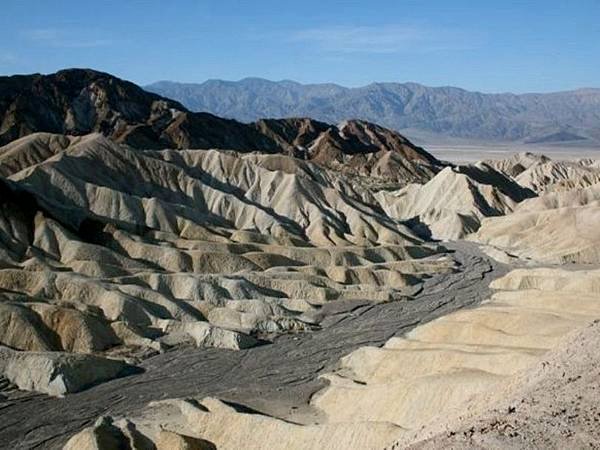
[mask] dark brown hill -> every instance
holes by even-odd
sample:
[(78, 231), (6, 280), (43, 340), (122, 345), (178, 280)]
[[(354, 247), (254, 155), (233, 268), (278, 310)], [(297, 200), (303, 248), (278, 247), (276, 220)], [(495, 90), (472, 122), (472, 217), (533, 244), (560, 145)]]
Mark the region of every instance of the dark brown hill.
[(23, 75), (0, 78), (0, 144), (6, 144), (25, 135), (39, 131), (64, 134), (78, 135), (99, 132), (116, 141), (126, 143), (138, 148), (229, 148), (239, 150), (258, 148), (268, 151), (278, 150), (273, 142), (251, 128), (233, 120), (222, 119), (207, 113), (191, 113), (179, 103), (145, 91), (137, 85), (108, 74), (87, 69), (68, 69), (49, 75)]
[(266, 119), (248, 124), (202, 112), (191, 112), (178, 102), (145, 91), (135, 84), (104, 73), (88, 69), (67, 69), (48, 75), (20, 75), (0, 78), (0, 146), (32, 133), (45, 132), (69, 135), (82, 135), (98, 132), (116, 141), (140, 149), (186, 148), (207, 149), (211, 148), (274, 153), (283, 153), (310, 160), (328, 168), (350, 172), (357, 175), (371, 176), (404, 182), (426, 181), (437, 172), (440, 163), (423, 149), (414, 145), (398, 133), (364, 121), (348, 121), (336, 126), (306, 118)]

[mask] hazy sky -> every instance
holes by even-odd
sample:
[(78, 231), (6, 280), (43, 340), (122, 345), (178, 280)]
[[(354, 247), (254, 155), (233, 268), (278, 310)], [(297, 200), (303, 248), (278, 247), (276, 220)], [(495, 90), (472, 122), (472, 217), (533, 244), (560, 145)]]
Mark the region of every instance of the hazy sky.
[(564, 90), (579, 87), (600, 87), (600, 0), (540, 1), (456, 1), (391, 1), (266, 0), (243, 1), (221, 0), (119, 1), (1, 0), (0, 31), (0, 74), (51, 72), (68, 67), (89, 67), (109, 72), (141, 84), (164, 79), (199, 83), (209, 78), (236, 79), (253, 76), (277, 80), (291, 79), (303, 82), (333, 82), (350, 86), (364, 85), (374, 81), (413, 81), (429, 85), (452, 85), (489, 92), (511, 91), (520, 92)]

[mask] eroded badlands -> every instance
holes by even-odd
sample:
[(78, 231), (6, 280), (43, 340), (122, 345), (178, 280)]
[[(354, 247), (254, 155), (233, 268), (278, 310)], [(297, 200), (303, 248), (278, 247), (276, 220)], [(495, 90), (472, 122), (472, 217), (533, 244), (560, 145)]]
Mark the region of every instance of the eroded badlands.
[(29, 134), (0, 148), (0, 391), (0, 445), (9, 448), (208, 448), (229, 449), (464, 447), (576, 447), (600, 445), (596, 424), (597, 357), (594, 353), (600, 315), (599, 165), (594, 161), (560, 162), (529, 153), (463, 166), (440, 162), (393, 132), (356, 121), (321, 129), (304, 119), (257, 123), (258, 130), (287, 151), (245, 152), (209, 149), (149, 149), (97, 133), (78, 136), (44, 133)]

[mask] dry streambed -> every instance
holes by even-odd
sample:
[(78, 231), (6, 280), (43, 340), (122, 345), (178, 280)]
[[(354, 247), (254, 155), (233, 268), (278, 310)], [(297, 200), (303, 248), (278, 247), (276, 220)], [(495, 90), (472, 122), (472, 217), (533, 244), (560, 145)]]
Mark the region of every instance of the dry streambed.
[[(311, 396), (310, 404), (319, 414), (309, 423), (299, 424), (254, 412), (212, 397), (183, 398), (153, 402), (137, 413), (111, 423), (112, 431), (124, 435), (130, 428), (156, 443), (166, 439), (165, 435), (211, 443), (220, 449), (251, 448), (403, 448), (441, 433), (449, 428), (458, 429), (479, 420), (479, 416), (518, 394), (525, 381), (534, 387), (555, 379), (555, 366), (564, 367), (565, 356), (575, 351), (584, 358), (596, 341), (594, 328), (578, 341), (568, 342), (569, 333), (586, 328), (595, 317), (600, 317), (600, 275), (598, 271), (572, 271), (561, 269), (516, 269), (492, 282), (493, 295), (478, 306), (450, 313), (413, 329), (403, 335), (389, 339), (383, 347), (362, 347), (342, 358), (334, 370), (322, 376), (329, 384)], [(510, 432), (500, 426), (485, 429), (486, 442), (536, 445), (540, 441), (541, 429), (521, 423), (522, 435), (511, 425)], [(572, 421), (570, 427), (586, 434), (573, 434), (576, 443), (596, 438), (589, 424)], [(98, 423), (73, 438), (67, 446), (77, 444), (90, 435), (101, 435), (103, 425)], [(584, 374), (576, 372), (583, 367), (572, 363), (568, 374), (577, 381)], [(476, 445), (462, 436), (462, 446)], [(508, 414), (519, 406), (508, 406)], [(439, 439), (428, 444), (434, 448)]]
[[(27, 448), (42, 444), (49, 448), (60, 448), (73, 433), (94, 423), (100, 415), (112, 415), (117, 423), (122, 418), (140, 414), (150, 402), (168, 398), (202, 398), (210, 396), (226, 400), (231, 405), (241, 404), (268, 415), (250, 415), (251, 419), (260, 418), (274, 420), (276, 424), (291, 422), (308, 424), (320, 419), (320, 413), (309, 404), (312, 394), (325, 386), (318, 376), (334, 369), (339, 358), (364, 345), (380, 345), (396, 334), (400, 334), (420, 323), (434, 319), (466, 305), (476, 304), (487, 297), (489, 281), (503, 272), (502, 268), (485, 257), (471, 245), (463, 244), (451, 255), (460, 266), (460, 270), (434, 276), (425, 280), (422, 291), (415, 293), (415, 301), (399, 301), (376, 304), (364, 301), (338, 302), (339, 307), (323, 320), (323, 329), (309, 333), (281, 336), (272, 344), (239, 351), (188, 348), (167, 352), (142, 362), (143, 373), (106, 382), (80, 393), (68, 395), (61, 399), (17, 392), (4, 392), (3, 414), (7, 419), (0, 428), (3, 446)], [(314, 434), (308, 433), (306, 438), (315, 443)], [(61, 415), (60, 424), (54, 418), (59, 410)], [(283, 418), (285, 422), (267, 416)]]

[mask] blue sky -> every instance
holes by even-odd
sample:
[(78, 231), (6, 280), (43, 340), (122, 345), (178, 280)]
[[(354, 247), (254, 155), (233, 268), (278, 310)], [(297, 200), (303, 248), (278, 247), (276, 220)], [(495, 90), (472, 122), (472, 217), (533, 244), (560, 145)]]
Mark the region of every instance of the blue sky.
[(193, 82), (214, 78), (234, 80), (254, 76), (277, 80), (291, 79), (303, 82), (332, 82), (349, 86), (359, 86), (375, 81), (413, 81), (434, 86), (451, 85), (487, 92), (541, 92), (586, 87), (600, 87), (600, 0), (542, 1), (448, 1), (389, 1), (267, 0), (241, 1), (223, 0), (119, 1), (3, 0), (0, 20), (0, 74), (51, 72), (68, 67), (90, 67), (109, 72), (141, 84), (164, 79)]

